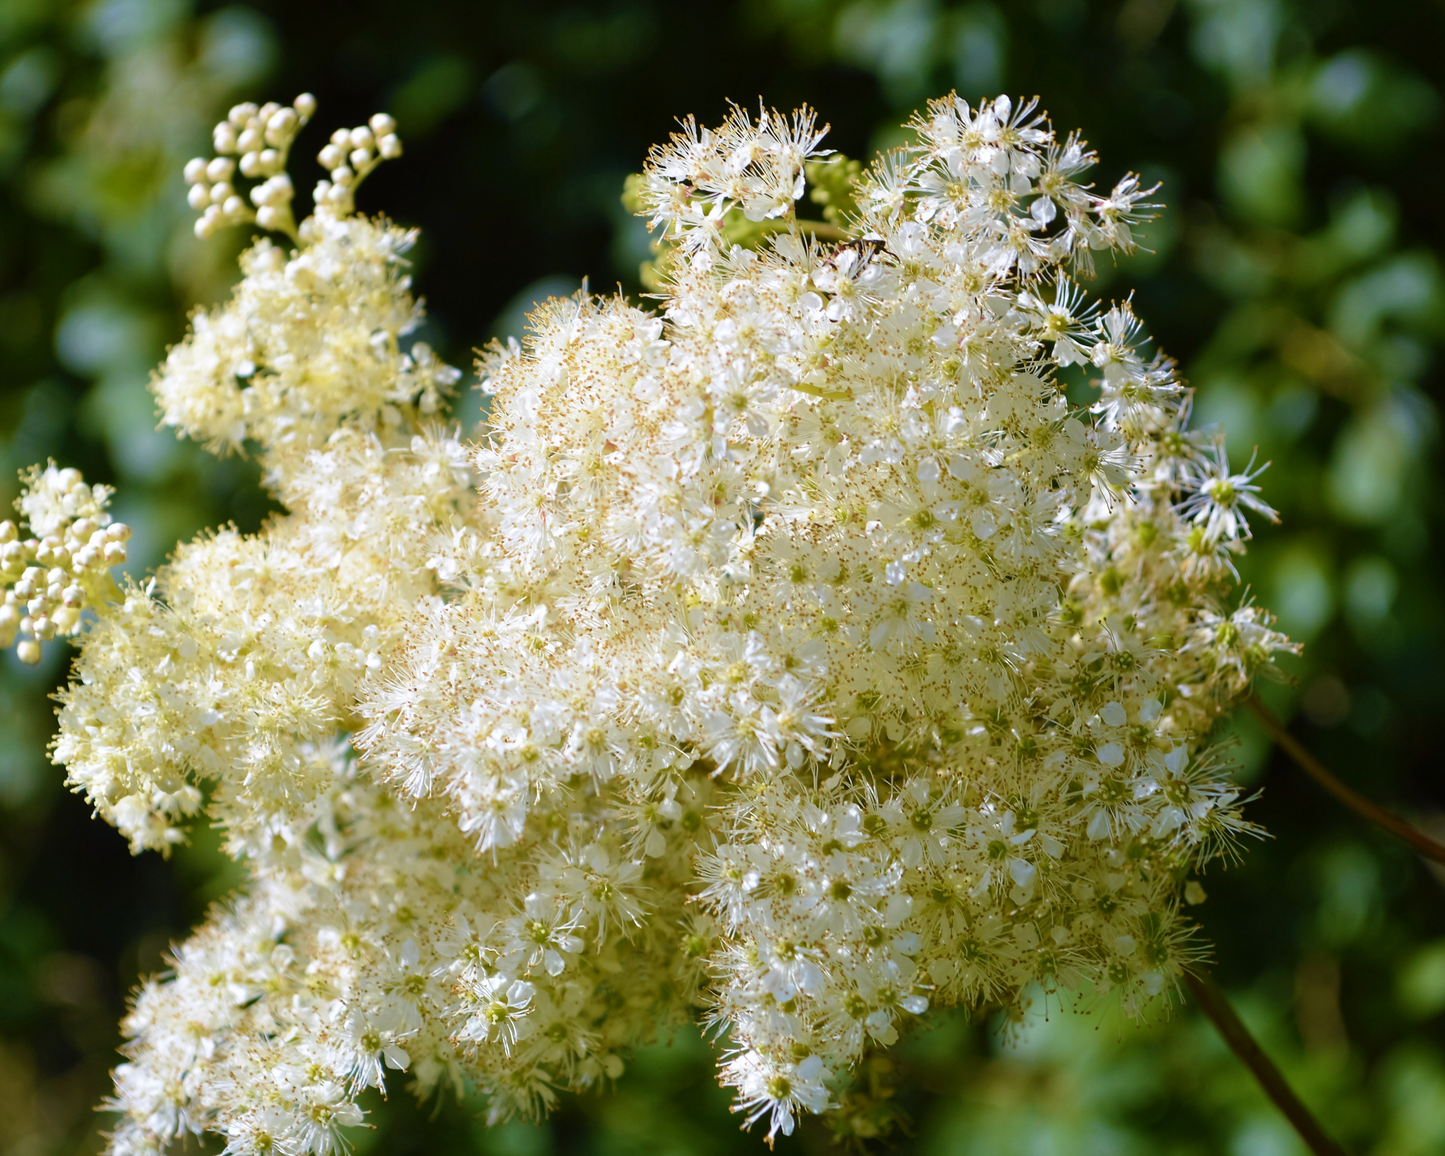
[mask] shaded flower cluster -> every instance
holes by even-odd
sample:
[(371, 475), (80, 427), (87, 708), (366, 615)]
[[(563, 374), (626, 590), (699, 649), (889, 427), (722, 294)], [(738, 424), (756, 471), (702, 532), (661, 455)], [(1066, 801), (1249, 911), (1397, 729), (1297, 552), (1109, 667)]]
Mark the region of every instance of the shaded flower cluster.
[[(223, 531), (184, 546), (152, 582), (99, 597), (62, 710), (56, 760), (135, 849), (169, 847), (202, 810), (221, 823), (253, 883), (176, 951), (173, 973), (144, 987), (126, 1024), (129, 1060), (117, 1070), (115, 1153), (161, 1152), (188, 1132), (220, 1133), (230, 1152), (330, 1155), (364, 1116), (360, 1096), (406, 1070), (418, 1094), (479, 1088), (494, 1119), (547, 1109), (561, 1090), (599, 1087), (622, 1073), (627, 1048), (698, 1015), (718, 1030), (738, 1110), (774, 1134), (839, 1103), (858, 1064), (937, 1008), (1020, 1006), (1032, 991), (1111, 994), (1133, 1015), (1172, 991), (1198, 950), (1180, 899), (1203, 897), (1191, 874), (1247, 833), (1239, 791), (1204, 738), (1287, 642), (1233, 586), (1250, 513), (1270, 517), (1250, 469), (1233, 475), (1221, 444), (1186, 429), (1190, 395), (1162, 355), (1147, 356), (1131, 306), (1091, 304), (1077, 284), (1096, 252), (1129, 251), (1152, 206), (1132, 175), (1101, 197), (1079, 180), (1095, 159), (1075, 135), (1060, 143), (1033, 104), (946, 98), (913, 123), (919, 144), (857, 169), (832, 167), (812, 114), (735, 113), (717, 130), (687, 122), (628, 189), (659, 235), (660, 309), (582, 294), (540, 307), (523, 342), (494, 346), (481, 362), (489, 419), (476, 442), (437, 423), (458, 374), (406, 336), (421, 316), (404, 271), (410, 233), (353, 212), (354, 182), (401, 146), (387, 117), (332, 137), (313, 217), (249, 248), (233, 300), (198, 316), (152, 382), (168, 425), (221, 451), (253, 448), (284, 511), (255, 536)], [(64, 505), (83, 483), (52, 470), (30, 479), (32, 540), (110, 550), (98, 492)], [(240, 107), (216, 135), (225, 153), (289, 137), (315, 106), (303, 98), (292, 109)], [(831, 225), (797, 218), (811, 172), (827, 183)], [(1094, 404), (1070, 406), (1063, 375), (1096, 372)], [(277, 161), (261, 151), (242, 166), (275, 183)], [(28, 543), (4, 572), (30, 576)]]

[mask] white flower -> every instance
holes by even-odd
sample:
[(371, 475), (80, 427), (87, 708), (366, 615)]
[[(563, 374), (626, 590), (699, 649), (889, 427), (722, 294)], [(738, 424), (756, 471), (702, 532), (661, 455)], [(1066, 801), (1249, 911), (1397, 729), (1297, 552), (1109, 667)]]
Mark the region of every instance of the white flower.
[(509, 1054), (522, 1036), (535, 991), (531, 983), (499, 973), (479, 979), (466, 989), (467, 1002), (475, 1008), (457, 1033), (459, 1039), (480, 1042), (495, 1041)]
[(770, 1143), (778, 1131), (790, 1136), (795, 1126), (795, 1111), (801, 1109), (816, 1113), (824, 1110), (830, 1105), (830, 1098), (823, 1081), (826, 1071), (818, 1055), (809, 1056), (798, 1063), (773, 1064), (756, 1052), (744, 1052), (723, 1066), (723, 1083), (738, 1088), (738, 1099), (733, 1111), (747, 1113), (746, 1124), (750, 1125), (765, 1116), (769, 1117), (767, 1138)]
[(1252, 536), (1243, 510), (1252, 510), (1272, 522), (1278, 522), (1278, 514), (1259, 496), (1260, 488), (1255, 481), (1268, 467), (1269, 462), (1254, 469), (1254, 454), (1242, 473), (1232, 474), (1229, 469), (1226, 448), (1221, 440), (1212, 446), (1212, 456), (1198, 461), (1190, 479), (1192, 490), (1181, 505), (1181, 511), (1203, 529), (1208, 540), (1215, 542), (1231, 542)]

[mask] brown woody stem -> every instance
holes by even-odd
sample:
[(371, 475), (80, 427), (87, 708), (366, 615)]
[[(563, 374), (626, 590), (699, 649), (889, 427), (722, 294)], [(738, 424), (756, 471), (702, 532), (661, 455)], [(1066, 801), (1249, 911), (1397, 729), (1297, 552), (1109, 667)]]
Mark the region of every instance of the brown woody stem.
[(1282, 1074), (1254, 1039), (1212, 977), (1205, 973), (1186, 972), (1184, 977), (1197, 1004), (1242, 1063), (1249, 1068), (1265, 1093), (1292, 1125), (1311, 1152), (1318, 1156), (1346, 1156), (1344, 1149), (1326, 1133), (1318, 1122), (1289, 1086)]
[(1357, 793), (1329, 772), (1288, 730), (1283, 722), (1255, 695), (1251, 695), (1248, 704), (1268, 732), (1307, 774), (1350, 809), (1394, 835), (1415, 849), (1421, 855), (1445, 866), (1445, 846), (1428, 837), (1409, 823)]

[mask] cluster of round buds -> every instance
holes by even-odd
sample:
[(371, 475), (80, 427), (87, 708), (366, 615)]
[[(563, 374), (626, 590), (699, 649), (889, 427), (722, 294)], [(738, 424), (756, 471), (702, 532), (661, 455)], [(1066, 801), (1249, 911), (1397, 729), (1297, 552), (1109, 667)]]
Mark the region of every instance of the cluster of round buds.
[[(205, 238), (224, 226), (254, 222), (263, 228), (295, 235), (296, 229), (290, 206), (295, 191), (285, 169), (292, 142), (317, 109), (316, 98), (304, 92), (288, 107), (273, 102), (260, 106), (249, 102), (236, 105), (213, 131), (215, 159), (194, 158), (185, 167), (185, 178), (190, 187), (189, 204), (202, 214), (194, 226), (198, 237)], [(242, 177), (260, 182), (249, 191), (250, 206), (233, 184), (238, 169)]]
[(0, 521), (0, 584), (3, 588), (3, 602), (0, 606), (0, 649), (16, 644), (17, 658), (30, 665), (40, 661), (40, 642), (56, 636), (72, 636), (79, 631), (82, 613), (93, 601), (93, 595), (109, 583), (108, 567), (125, 562), (129, 527), (113, 521), (103, 508), (109, 491), (87, 485), (78, 470), (52, 468), (31, 475), (20, 504), (30, 516), (31, 529), (42, 536), (22, 538), (14, 521)]
[(397, 135), (395, 119), (384, 113), (377, 113), (369, 119), (368, 125), (349, 129), (337, 129), (318, 155), (318, 162), (329, 171), (329, 178), (318, 182), (315, 191), (315, 202), (318, 207), (327, 206), (339, 215), (345, 215), (353, 209), (355, 191), (365, 177), (383, 160), (399, 158), (402, 153), (401, 141)]

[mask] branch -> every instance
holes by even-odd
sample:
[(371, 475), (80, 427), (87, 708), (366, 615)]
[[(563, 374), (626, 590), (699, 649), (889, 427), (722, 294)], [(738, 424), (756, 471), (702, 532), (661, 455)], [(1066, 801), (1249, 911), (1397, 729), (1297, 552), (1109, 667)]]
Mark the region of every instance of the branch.
[(1184, 976), (1197, 1004), (1238, 1058), (1253, 1074), (1263, 1090), (1295, 1129), (1310, 1151), (1317, 1156), (1346, 1156), (1344, 1149), (1329, 1136), (1289, 1086), (1279, 1070), (1255, 1041), (1213, 978), (1207, 974), (1186, 972)]
[(1409, 823), (1357, 793), (1329, 772), (1288, 730), (1283, 722), (1254, 694), (1246, 701), (1264, 727), (1304, 771), (1345, 805), (1363, 817), (1381, 827), (1411, 846), (1423, 856), (1445, 866), (1445, 846), (1428, 837)]

